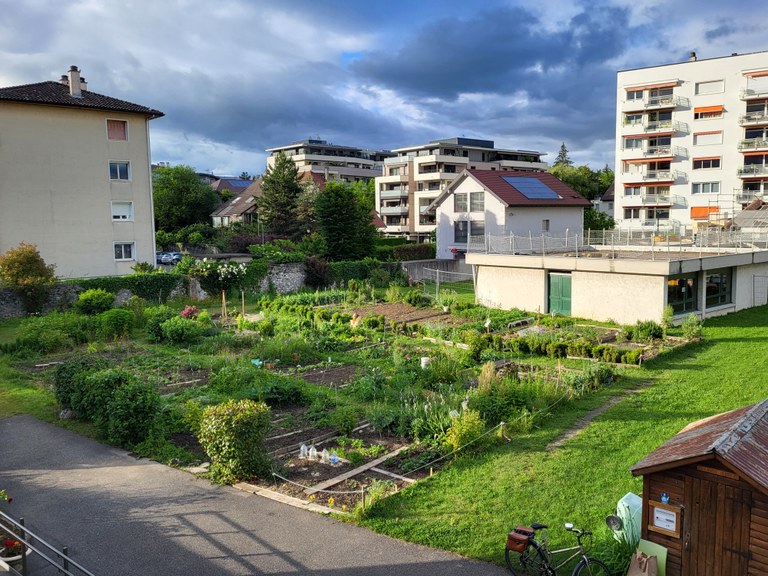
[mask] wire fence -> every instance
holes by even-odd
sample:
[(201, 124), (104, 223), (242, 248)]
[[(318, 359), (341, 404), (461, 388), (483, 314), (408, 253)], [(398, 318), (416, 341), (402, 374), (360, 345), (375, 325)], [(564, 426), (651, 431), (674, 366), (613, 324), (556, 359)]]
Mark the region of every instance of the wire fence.
[(421, 284), (423, 292), (428, 296), (438, 302), (447, 306), (459, 299), (469, 298), (474, 301), (475, 290), (473, 274), (469, 273), (456, 272), (429, 268), (424, 268)]

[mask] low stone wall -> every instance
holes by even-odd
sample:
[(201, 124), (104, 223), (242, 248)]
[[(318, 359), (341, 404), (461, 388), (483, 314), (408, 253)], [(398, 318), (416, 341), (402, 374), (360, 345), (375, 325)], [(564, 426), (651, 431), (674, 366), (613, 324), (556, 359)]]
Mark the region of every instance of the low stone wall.
[[(78, 289), (76, 286), (65, 284), (58, 284), (51, 289), (48, 299), (42, 306), (42, 312), (47, 313), (53, 311), (67, 308), (73, 301), (77, 299)], [(8, 288), (0, 288), (0, 320), (21, 317), (25, 316), (27, 313), (22, 299), (14, 289)]]
[(305, 267), (303, 263), (289, 263), (287, 264), (279, 264), (271, 266), (267, 275), (262, 281), (260, 289), (263, 292), (269, 291), (270, 287), (280, 294), (295, 292), (303, 288), (306, 277)]

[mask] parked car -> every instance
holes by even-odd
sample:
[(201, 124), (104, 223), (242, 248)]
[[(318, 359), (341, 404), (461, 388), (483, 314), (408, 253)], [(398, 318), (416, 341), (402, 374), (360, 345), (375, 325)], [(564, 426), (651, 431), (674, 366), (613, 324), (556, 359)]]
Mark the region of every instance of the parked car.
[(182, 258), (182, 254), (178, 252), (166, 252), (162, 254), (161, 259), (162, 264), (167, 264), (172, 265), (180, 262)]
[(161, 264), (162, 262), (162, 258), (165, 253), (161, 251), (156, 251), (156, 264)]

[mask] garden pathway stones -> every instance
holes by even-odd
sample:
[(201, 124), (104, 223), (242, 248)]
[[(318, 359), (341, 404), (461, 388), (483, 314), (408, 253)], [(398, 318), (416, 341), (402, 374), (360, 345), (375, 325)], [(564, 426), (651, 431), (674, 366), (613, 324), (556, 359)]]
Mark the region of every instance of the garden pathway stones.
[[(161, 575), (166, 576), (292, 576), (308, 574), (323, 576), (387, 576), (401, 574), (412, 576), (501, 576), (507, 572), (499, 566), (468, 559), (442, 551), (402, 542), (327, 516), (312, 513), (227, 486), (214, 485), (191, 474), (150, 461), (136, 459), (124, 451), (105, 445), (28, 416), (0, 419), (0, 485), (14, 497), (12, 504), (2, 504), (2, 510), (17, 518), (24, 517), (28, 528), (49, 540), (57, 548), (68, 544), (71, 557), (99, 576)], [(48, 573), (41, 568), (39, 558), (30, 560), (30, 574)]]

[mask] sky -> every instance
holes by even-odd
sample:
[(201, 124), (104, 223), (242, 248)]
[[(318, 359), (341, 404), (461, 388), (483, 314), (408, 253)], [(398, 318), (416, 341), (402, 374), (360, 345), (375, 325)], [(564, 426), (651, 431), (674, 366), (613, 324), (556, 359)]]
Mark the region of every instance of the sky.
[(573, 161), (597, 169), (614, 163), (616, 72), (622, 70), (680, 62), (695, 50), (699, 59), (768, 50), (768, 8), (763, 0), (586, 0), (582, 1), (456, 0), (290, 0), (0, 0), (0, 87), (59, 79), (73, 64), (79, 67), (91, 91), (161, 110), (166, 116), (151, 122), (152, 159), (219, 175), (260, 174), (266, 169), (266, 149), (310, 138), (369, 149), (393, 149), (456, 136), (494, 140), (497, 147), (541, 151), (551, 164), (564, 142)]

